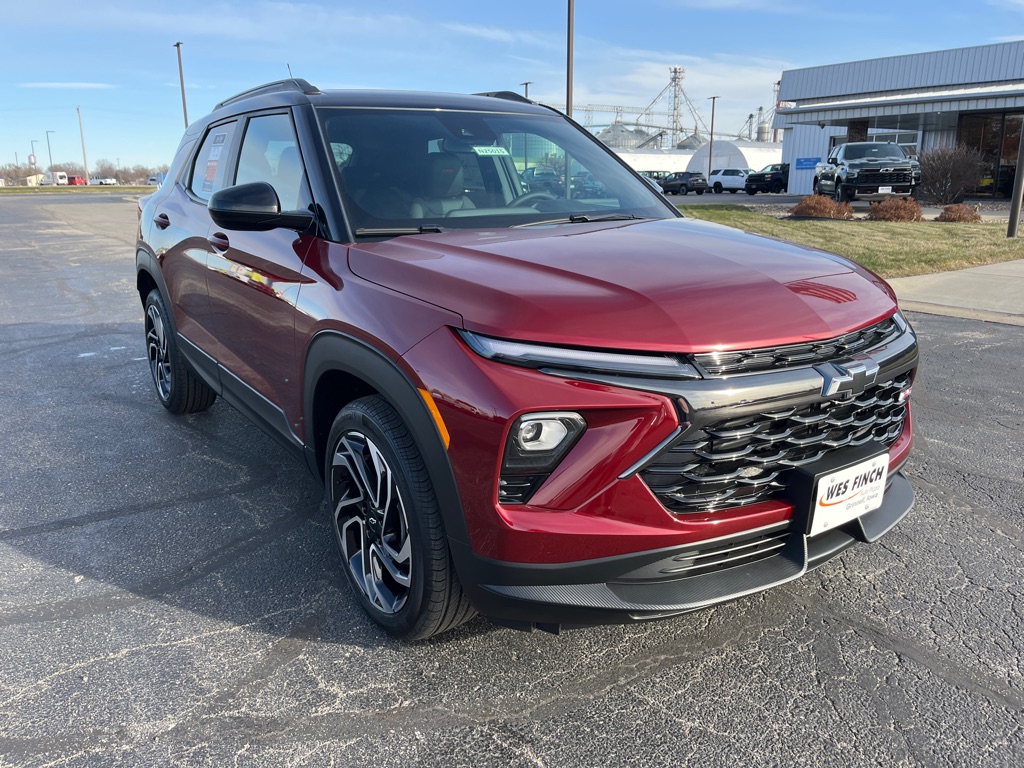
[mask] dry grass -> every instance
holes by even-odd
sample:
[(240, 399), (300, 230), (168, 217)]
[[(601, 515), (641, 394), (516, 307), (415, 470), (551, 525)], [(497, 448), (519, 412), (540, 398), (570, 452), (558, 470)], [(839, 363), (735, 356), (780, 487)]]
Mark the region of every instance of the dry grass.
[(967, 224), (923, 222), (917, 223), (818, 220), (792, 221), (757, 213), (741, 205), (697, 205), (679, 207), (686, 215), (755, 233), (790, 240), (843, 255), (886, 277), (899, 277), (947, 271), (1024, 258), (1024, 238), (1013, 240), (1006, 239), (1006, 223)]

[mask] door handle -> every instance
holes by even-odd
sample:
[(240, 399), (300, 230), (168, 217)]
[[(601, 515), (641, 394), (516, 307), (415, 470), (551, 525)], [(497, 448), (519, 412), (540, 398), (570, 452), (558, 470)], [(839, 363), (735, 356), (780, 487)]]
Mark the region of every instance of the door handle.
[(153, 221), (159, 229), (163, 230), (170, 226), (170, 220), (166, 213), (161, 213), (154, 217)]
[(222, 233), (215, 233), (208, 236), (207, 240), (217, 251), (221, 252), (228, 251), (230, 244), (228, 237)]

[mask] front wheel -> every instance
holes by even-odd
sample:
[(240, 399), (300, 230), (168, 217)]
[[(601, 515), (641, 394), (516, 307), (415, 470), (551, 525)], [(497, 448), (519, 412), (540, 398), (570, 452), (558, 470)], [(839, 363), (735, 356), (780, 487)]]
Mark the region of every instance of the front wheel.
[(721, 183), (719, 182), (715, 182), (713, 186), (713, 190), (715, 194), (720, 194), (723, 192), (723, 188)]
[(153, 289), (147, 296), (144, 304), (147, 356), (157, 396), (162, 405), (170, 412), (178, 415), (201, 412), (211, 407), (216, 399), (216, 392), (188, 368), (178, 349), (171, 320), (159, 290)]
[(475, 613), (462, 591), (451, 560), (434, 491), (417, 444), (396, 411), (382, 397), (374, 395), (353, 401), (338, 414), (330, 431), (325, 472), (331, 519), (341, 553), (343, 569), (360, 605), (370, 618), (392, 635), (412, 640), (426, 638), (454, 628), (471, 618)]
[(836, 202), (843, 203), (851, 202), (853, 198), (852, 192), (850, 192), (846, 186), (840, 183), (837, 178), (835, 185), (835, 189), (834, 198)]
[(685, 187), (680, 187), (678, 193), (682, 195), (687, 195), (689, 190)]
[(756, 195), (757, 190), (752, 188), (747, 188), (746, 191), (748, 195), (752, 196)]
[(772, 184), (771, 191), (776, 194), (782, 193), (784, 190), (784, 186), (781, 181), (777, 181)]
[(704, 189), (699, 189), (694, 191), (697, 193), (695, 194), (699, 195), (703, 195), (705, 191)]

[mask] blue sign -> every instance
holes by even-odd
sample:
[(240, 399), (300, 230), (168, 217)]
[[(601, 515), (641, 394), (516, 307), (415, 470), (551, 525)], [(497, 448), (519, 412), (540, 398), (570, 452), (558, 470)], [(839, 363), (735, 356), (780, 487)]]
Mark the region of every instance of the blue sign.
[(795, 164), (796, 170), (813, 170), (820, 161), (821, 157), (814, 157), (812, 158), (796, 158)]

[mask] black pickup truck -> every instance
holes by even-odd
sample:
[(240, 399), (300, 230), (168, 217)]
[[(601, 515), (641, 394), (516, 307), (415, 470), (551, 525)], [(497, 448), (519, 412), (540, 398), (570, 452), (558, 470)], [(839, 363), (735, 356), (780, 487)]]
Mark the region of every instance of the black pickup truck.
[(889, 196), (910, 197), (921, 180), (920, 164), (906, 154), (898, 144), (883, 142), (851, 142), (835, 147), (826, 161), (817, 165), (813, 185), (815, 194), (832, 195), (837, 201), (846, 202), (856, 199), (881, 200)]
[(768, 165), (757, 173), (750, 174), (746, 177), (744, 188), (748, 195), (754, 195), (758, 192), (766, 192), (778, 193), (788, 191), (789, 173), (789, 163), (784, 163)]

